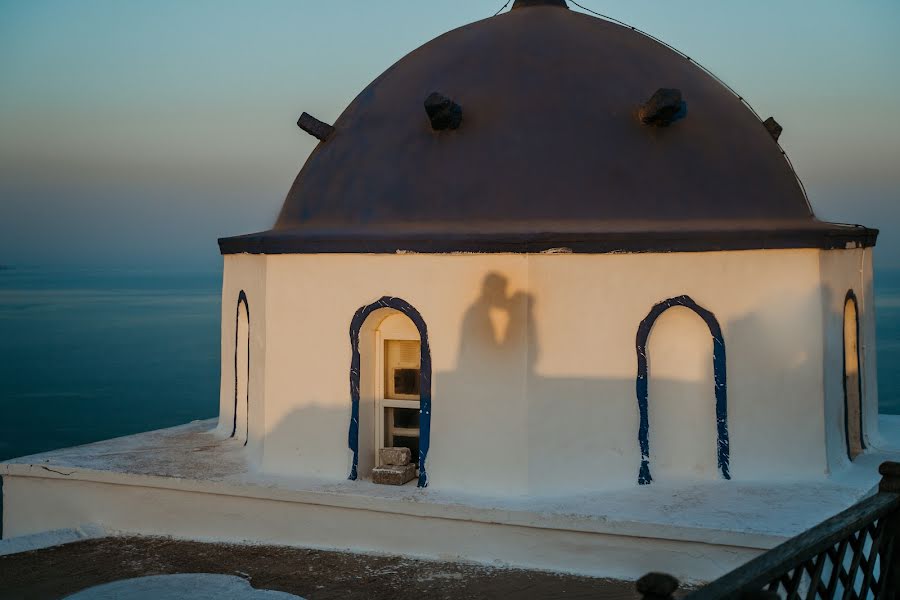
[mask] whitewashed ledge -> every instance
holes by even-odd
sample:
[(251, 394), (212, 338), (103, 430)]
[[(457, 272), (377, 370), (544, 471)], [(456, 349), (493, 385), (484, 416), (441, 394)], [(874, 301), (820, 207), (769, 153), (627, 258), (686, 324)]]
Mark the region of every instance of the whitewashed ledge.
[(107, 532), (99, 526), (88, 525), (83, 527), (66, 529), (60, 529), (13, 537), (6, 537), (0, 541), (0, 556), (32, 551), (85, 540), (106, 537)]
[(199, 573), (184, 573), (172, 575), (155, 575), (111, 582), (87, 589), (66, 597), (66, 600), (113, 600), (123, 598), (131, 600), (156, 600), (162, 598), (177, 598), (181, 600), (219, 600), (223, 598), (234, 600), (305, 600), (301, 597), (283, 592), (255, 588), (245, 579), (231, 575)]
[[(248, 471), (240, 442), (215, 436), (214, 419), (12, 460), (0, 465), (4, 481), (4, 536), (29, 536), (52, 531), (83, 531), (86, 527), (115, 533), (170, 536), (181, 539), (275, 544), (512, 566), (626, 579), (635, 578), (650, 570), (664, 570), (690, 581), (710, 580), (853, 504), (875, 488), (880, 461), (899, 458), (895, 452), (871, 451), (837, 475), (809, 482), (709, 482), (686, 484), (659, 483), (585, 495), (547, 498), (490, 498), (414, 488), (379, 486), (367, 481), (332, 481), (271, 477)], [(900, 418), (884, 419), (884, 432), (900, 428)]]

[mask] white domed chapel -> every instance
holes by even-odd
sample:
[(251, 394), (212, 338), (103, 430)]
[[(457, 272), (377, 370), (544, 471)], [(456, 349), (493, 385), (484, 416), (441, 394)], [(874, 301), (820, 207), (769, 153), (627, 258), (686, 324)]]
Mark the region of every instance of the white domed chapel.
[(562, 2), (518, 2), (509, 13), (449, 32), (409, 54), (363, 90), (334, 124), (312, 132), (322, 138), (298, 176), (271, 231), (219, 240), (225, 258), (220, 429), (244, 439), (255, 468), (276, 475), (370, 479), (383, 447), (409, 447), (416, 465), (418, 485), (473, 493), (543, 495), (582, 493), (665, 479), (787, 479), (823, 477), (861, 453), (877, 428), (870, 257), (877, 230), (820, 222), (771, 131), (733, 93), (691, 61), (636, 31), (567, 9)]
[(114, 531), (403, 554), (629, 578), (658, 569), (692, 581), (713, 578), (854, 503), (877, 485), (877, 465), (898, 448), (900, 421), (878, 414), (872, 268), (877, 229), (818, 221), (799, 180), (777, 141), (781, 126), (761, 119), (733, 92), (687, 57), (628, 27), (569, 10), (564, 0), (517, 0), (509, 12), (450, 31), (408, 54), (365, 88), (332, 125), (304, 113), (298, 125), (320, 140), (289, 190), (272, 230), (218, 240), (224, 258), (220, 416), (216, 419), (4, 463), (4, 530), (16, 534), (95, 523)]

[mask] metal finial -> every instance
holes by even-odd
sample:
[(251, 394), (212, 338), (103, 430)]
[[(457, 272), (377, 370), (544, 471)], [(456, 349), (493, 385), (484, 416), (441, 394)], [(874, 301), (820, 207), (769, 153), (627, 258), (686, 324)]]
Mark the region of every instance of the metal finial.
[(564, 8), (569, 8), (565, 0), (516, 0), (513, 5), (511, 10), (513, 10), (537, 6), (554, 6)]

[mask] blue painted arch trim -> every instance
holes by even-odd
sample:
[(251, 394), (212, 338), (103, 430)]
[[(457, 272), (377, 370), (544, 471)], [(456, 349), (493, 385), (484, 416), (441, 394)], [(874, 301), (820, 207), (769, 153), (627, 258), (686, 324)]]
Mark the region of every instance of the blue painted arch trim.
[(248, 300), (244, 290), (240, 290), (237, 301), (235, 317), (235, 334), (234, 357), (234, 404), (233, 427), (230, 438), (236, 436), (237, 420), (237, 409), (239, 400), (238, 395), (238, 354), (240, 309), (242, 303), (244, 305), (247, 315), (247, 386), (246, 401), (247, 409), (245, 447), (249, 439), (249, 415), (250, 401), (249, 403), (250, 389), (249, 381), (250, 373), (250, 313)]
[(717, 438), (717, 463), (722, 477), (727, 480), (731, 478), (729, 465), (730, 457), (727, 411), (726, 349), (721, 328), (713, 313), (698, 305), (693, 299), (686, 295), (682, 295), (665, 300), (655, 305), (639, 325), (636, 337), (637, 365), (636, 391), (640, 421), (638, 435), (641, 453), (641, 462), (638, 481), (641, 485), (649, 484), (652, 480), (649, 463), (648, 370), (647, 352), (646, 348), (650, 332), (657, 318), (668, 309), (677, 306), (689, 308), (702, 318), (708, 327), (713, 338), (713, 363), (716, 406)]
[(352, 465), (349, 480), (356, 480), (358, 476), (360, 393), (360, 361), (359, 342), (360, 332), (365, 321), (372, 312), (386, 308), (395, 310), (407, 316), (417, 328), (420, 338), (420, 431), (418, 464), (419, 472), (418, 487), (427, 487), (426, 459), (430, 444), (431, 392), (432, 366), (426, 324), (419, 312), (409, 303), (399, 298), (386, 296), (373, 303), (359, 308), (354, 315), (350, 327), (350, 337), (352, 353), (350, 371), (351, 417), (348, 444), (353, 453)]

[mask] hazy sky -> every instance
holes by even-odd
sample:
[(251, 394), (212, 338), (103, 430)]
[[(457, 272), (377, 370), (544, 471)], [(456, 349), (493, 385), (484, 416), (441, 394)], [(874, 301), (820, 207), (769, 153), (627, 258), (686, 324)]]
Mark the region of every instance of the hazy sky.
[[(216, 237), (270, 228), (284, 197), (314, 142), (294, 125), (303, 110), (331, 123), (359, 91), (400, 57), (442, 32), (495, 13), (503, 0), (328, 0), (256, 1), (0, 0), (0, 263), (36, 264), (213, 266), (219, 260)], [(660, 37), (706, 65), (750, 101), (763, 117), (773, 115), (785, 128), (781, 141), (806, 185), (819, 217), (881, 228), (875, 266), (900, 267), (900, 2), (896, 0), (687, 0), (677, 3), (659, 0), (579, 0), (582, 4), (629, 22)]]

